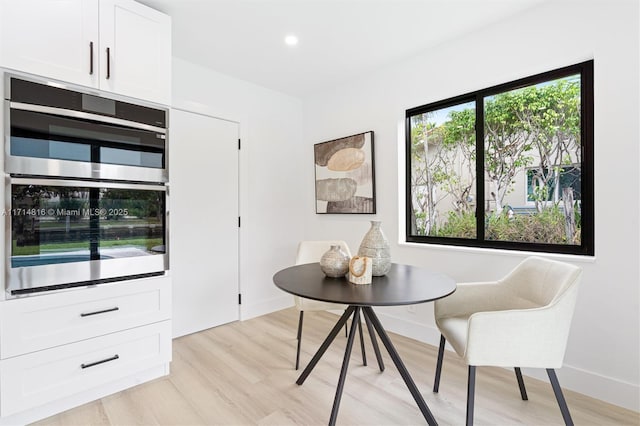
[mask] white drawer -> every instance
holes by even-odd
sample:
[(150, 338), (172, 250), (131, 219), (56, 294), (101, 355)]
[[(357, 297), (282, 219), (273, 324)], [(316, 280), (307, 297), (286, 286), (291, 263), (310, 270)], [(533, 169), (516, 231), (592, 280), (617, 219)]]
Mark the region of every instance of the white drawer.
[(165, 321), (79, 342), (0, 361), (0, 386), (2, 390), (0, 397), (0, 411), (3, 417), (9, 415), (82, 392), (95, 387), (126, 377), (154, 366), (168, 363), (171, 359), (171, 321)]
[(170, 276), (159, 277), (99, 285), (94, 287), (80, 289), (5, 301), (0, 304), (0, 359), (6, 359), (11, 357), (135, 327), (165, 320), (171, 319), (171, 287)]

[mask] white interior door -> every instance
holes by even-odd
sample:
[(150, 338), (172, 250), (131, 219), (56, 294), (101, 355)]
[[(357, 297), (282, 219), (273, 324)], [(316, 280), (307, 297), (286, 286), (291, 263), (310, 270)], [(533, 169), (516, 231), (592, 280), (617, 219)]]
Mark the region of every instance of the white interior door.
[(170, 220), (170, 268), (173, 285), (173, 337), (195, 332), (239, 319), (238, 295), (239, 291), (239, 230), (238, 225), (239, 207), (239, 160), (238, 143), (239, 127), (236, 123), (198, 114), (172, 109), (170, 120), (169, 143), (170, 194), (169, 198)]

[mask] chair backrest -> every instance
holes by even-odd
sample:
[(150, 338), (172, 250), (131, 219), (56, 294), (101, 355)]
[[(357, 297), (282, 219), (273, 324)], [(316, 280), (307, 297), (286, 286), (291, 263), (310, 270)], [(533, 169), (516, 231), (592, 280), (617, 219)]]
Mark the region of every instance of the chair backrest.
[(529, 257), (523, 261), (506, 276), (501, 281), (503, 284), (508, 285), (517, 296), (527, 300), (538, 306), (545, 306), (556, 301), (563, 296), (572, 285), (578, 283), (580, 279), (582, 271), (579, 267), (567, 263), (536, 257)]
[[(295, 265), (319, 262), (323, 254), (329, 250), (332, 245), (339, 245), (346, 254), (351, 257), (350, 251), (345, 241), (339, 240), (319, 240), (314, 241), (301, 241), (298, 246)], [(341, 305), (334, 304), (326, 302), (311, 301), (298, 296), (293, 296), (296, 308), (302, 311), (307, 311), (312, 310), (316, 311), (320, 310), (337, 309), (337, 308), (344, 309)]]
[(323, 254), (329, 250), (332, 245), (340, 245), (343, 251), (350, 257), (352, 256), (346, 242), (341, 240), (323, 240), (321, 241), (301, 241), (298, 246), (297, 254), (295, 263), (296, 265), (301, 264), (319, 262)]

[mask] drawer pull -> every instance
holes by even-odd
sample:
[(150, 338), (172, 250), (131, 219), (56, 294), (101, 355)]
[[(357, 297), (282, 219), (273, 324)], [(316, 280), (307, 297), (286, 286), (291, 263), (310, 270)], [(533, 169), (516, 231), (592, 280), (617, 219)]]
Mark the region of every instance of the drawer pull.
[(119, 359), (119, 355), (117, 354), (113, 356), (102, 360), (90, 363), (85, 364), (81, 364), (81, 368), (84, 369), (95, 366), (101, 364)]
[(110, 48), (108, 47), (106, 49), (107, 69), (106, 80), (110, 79), (110, 67), (111, 69), (110, 62)]
[(93, 58), (94, 54), (93, 49), (93, 41), (91, 41), (90, 44), (90, 67), (89, 74), (92, 75), (93, 75), (94, 69), (94, 62)]
[(115, 307), (107, 309), (92, 312), (82, 313), (80, 315), (81, 317), (85, 317), (95, 315), (111, 312), (118, 311), (119, 309), (119, 307)]

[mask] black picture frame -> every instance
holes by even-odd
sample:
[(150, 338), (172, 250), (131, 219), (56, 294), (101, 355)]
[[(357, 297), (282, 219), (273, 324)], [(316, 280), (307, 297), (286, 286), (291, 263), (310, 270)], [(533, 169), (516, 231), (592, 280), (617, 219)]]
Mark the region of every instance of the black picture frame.
[(368, 131), (362, 133), (314, 144), (315, 180), (315, 201), (317, 214), (376, 214), (375, 181), (374, 140), (374, 131)]

